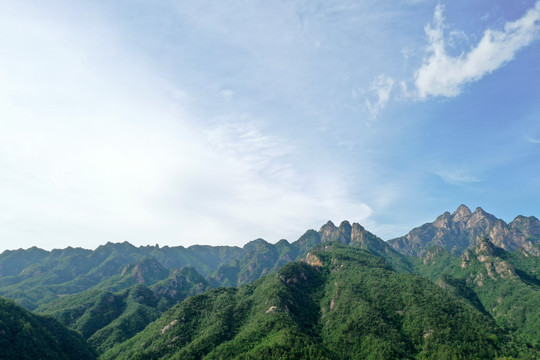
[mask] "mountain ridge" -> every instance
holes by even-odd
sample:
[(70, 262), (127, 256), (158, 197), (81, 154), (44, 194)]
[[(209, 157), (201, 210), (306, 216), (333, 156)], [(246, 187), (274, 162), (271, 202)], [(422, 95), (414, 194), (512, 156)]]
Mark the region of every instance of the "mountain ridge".
[(422, 257), (432, 245), (441, 246), (456, 255), (460, 255), (468, 248), (473, 247), (484, 237), (489, 238), (496, 246), (512, 251), (520, 248), (531, 255), (540, 256), (540, 221), (534, 216), (526, 217), (519, 214), (512, 222), (507, 223), (484, 211), (481, 207), (477, 207), (472, 213), (466, 205), (460, 205), (452, 214), (446, 212), (438, 216), (433, 222), (424, 224), (411, 230), (407, 235), (386, 241), (390, 246), (402, 254)]
[[(4, 269), (0, 276), (0, 295), (14, 299), (25, 307), (31, 310), (65, 295), (76, 294), (98, 286), (114, 291), (120, 290), (138, 282), (148, 285), (162, 279), (167, 271), (172, 268), (193, 267), (213, 286), (237, 286), (251, 282), (263, 275), (277, 271), (280, 267), (305, 255), (312, 246), (329, 241), (338, 241), (358, 247), (368, 249), (386, 258), (395, 267), (404, 270), (410, 270), (410, 265), (404, 258), (381, 239), (368, 231), (359, 224), (343, 221), (338, 228), (329, 220), (319, 231), (308, 230), (297, 240), (291, 243), (284, 239), (272, 244), (262, 239), (257, 239), (249, 242), (242, 247), (194, 245), (187, 248), (180, 246), (174, 247), (144, 246), (136, 247), (128, 242), (116, 243), (109, 242), (93, 250), (78, 248), (55, 249), (49, 252), (35, 248), (27, 250), (6, 251), (0, 255), (0, 270)], [(136, 263), (146, 261), (151, 265), (145, 274), (138, 270)], [(123, 276), (131, 271), (136, 271), (135, 275), (129, 277)]]
[[(495, 329), (496, 333), (515, 338), (523, 349), (540, 349), (540, 333), (537, 328), (540, 321), (540, 263), (531, 248), (517, 247), (515, 239), (529, 241), (535, 247), (539, 227), (536, 217), (517, 216), (509, 225), (478, 207), (474, 212), (462, 204), (454, 213), (445, 212), (434, 221), (411, 231), (417, 239), (414, 256), (402, 253), (357, 223), (343, 221), (337, 226), (329, 220), (318, 231), (310, 229), (292, 243), (283, 239), (274, 244), (259, 238), (249, 242), (242, 248), (204, 246), (182, 247), (154, 246), (136, 247), (127, 242), (105, 244), (93, 251), (77, 248), (56, 249), (50, 252), (34, 248), (29, 249), (27, 258), (23, 250), (3, 252), (0, 258), (0, 294), (10, 297), (36, 312), (50, 316), (82, 334), (100, 355), (114, 353), (117, 344), (127, 344), (147, 327), (159, 321), (159, 337), (175, 328), (183, 318), (161, 320), (180, 306), (196, 317), (182, 325), (188, 333), (192, 325), (200, 329), (188, 336), (197, 340), (199, 331), (218, 331), (224, 349), (235, 349), (235, 332), (241, 328), (218, 320), (207, 322), (213, 316), (193, 302), (193, 296), (208, 304), (235, 303), (238, 295), (263, 283), (280, 288), (279, 284), (267, 280), (277, 276), (289, 287), (299, 285), (297, 295), (291, 294), (275, 303), (259, 303), (257, 313), (285, 315), (274, 326), (286, 327), (293, 322), (292, 333), (300, 352), (282, 341), (283, 333), (269, 341), (274, 345), (267, 347), (255, 340), (252, 344), (272, 352), (292, 354), (309, 353), (320, 358), (347, 358), (340, 348), (353, 348), (367, 356), (377, 353), (386, 354), (386, 358), (403, 357), (408, 354), (424, 357), (422, 336), (431, 337), (433, 328), (426, 329), (412, 337), (392, 311), (402, 315), (404, 310), (393, 305), (400, 298), (384, 299), (402, 293), (400, 282), (416, 284), (405, 293), (414, 295), (416, 286), (426, 289), (437, 286), (458, 302), (471, 306), (482, 315), (473, 315), (494, 319), (477, 326)], [(381, 318), (375, 322), (409, 345), (402, 348), (384, 342), (385, 335), (377, 330), (364, 330), (374, 348), (370, 350), (354, 342), (332, 346), (333, 337), (345, 339), (349, 331), (337, 324), (354, 322), (349, 314), (358, 312)], [(243, 311), (253, 312), (251, 300), (234, 305), (236, 315), (222, 312), (224, 319), (240, 316), (238, 326), (252, 320)], [(359, 304), (361, 310), (351, 308), (341, 315), (340, 320), (329, 328), (316, 318), (318, 314), (328, 321), (333, 313), (351, 301)], [(324, 286), (329, 295), (325, 302), (320, 302), (323, 288), (313, 285), (328, 276), (335, 277), (334, 283), (349, 282), (353, 288), (341, 288), (336, 293), (331, 282)], [(185, 337), (186, 354), (200, 346)], [(338, 282), (339, 274), (350, 266), (357, 269)], [(489, 354), (505, 353), (502, 348), (487, 346)], [(451, 353), (455, 351), (442, 344), (435, 353)], [(221, 324), (232, 331), (226, 336), (215, 324)], [(392, 290), (382, 280), (389, 277), (394, 283)], [(366, 275), (378, 272), (376, 276), (363, 285)], [(428, 290), (438, 299), (446, 296), (435, 290)], [(290, 278), (291, 269), (305, 269)], [(310, 340), (305, 336), (326, 339), (322, 342)], [(372, 294), (372, 298), (358, 298), (359, 294)], [(232, 354), (219, 350), (214, 356)], [(298, 261), (310, 266), (311, 270), (298, 265)], [(339, 255), (327, 257), (335, 248)], [(312, 279), (314, 284), (305, 284), (305, 279)], [(462, 325), (453, 323), (452, 328), (457, 329)], [(507, 251), (493, 242), (507, 246)], [(425, 311), (419, 308), (413, 313)]]
[(275, 273), (238, 288), (218, 288), (189, 299), (168, 310), (162, 317), (131, 339), (102, 354), (102, 359), (155, 359), (203, 358), (208, 359), (230, 358), (269, 359), (339, 359), (372, 358), (392, 359), (401, 358), (494, 358), (500, 356), (518, 356), (522, 345), (515, 346), (512, 339), (488, 317), (460, 298), (416, 275), (394, 272), (380, 257), (335, 241), (327, 241), (312, 249), (303, 260), (289, 263)]

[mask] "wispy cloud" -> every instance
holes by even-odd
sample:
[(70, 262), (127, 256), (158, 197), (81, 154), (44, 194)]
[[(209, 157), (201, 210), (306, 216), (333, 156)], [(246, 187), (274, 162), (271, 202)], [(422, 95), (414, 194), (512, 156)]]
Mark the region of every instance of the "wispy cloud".
[[(317, 227), (328, 219), (361, 221), (371, 216), (372, 208), (351, 195), (355, 186), (336, 165), (328, 162), (321, 166), (320, 158), (307, 165), (294, 140), (271, 131), (271, 126), (249, 111), (217, 108), (210, 116), (193, 103), (193, 91), (163, 77), (137, 50), (125, 45), (114, 23), (100, 22), (81, 15), (89, 13), (82, 3), (80, 11), (57, 17), (57, 13), (47, 7), (35, 6), (32, 12), (18, 5), (0, 21), (0, 45), (9, 56), (0, 57), (0, 178), (0, 237), (10, 241), (3, 246), (29, 247), (35, 245), (46, 248), (72, 246), (94, 247), (106, 241), (129, 241), (136, 244), (155, 242), (188, 245), (195, 243), (240, 245), (259, 236), (272, 242), (284, 237), (294, 240), (308, 227)], [(236, 87), (219, 88), (217, 95), (232, 102), (236, 99)]]
[(540, 138), (536, 138), (529, 136), (527, 136), (526, 139), (529, 143), (536, 144), (540, 144)]
[(454, 169), (452, 170), (442, 170), (436, 173), (440, 177), (446, 182), (455, 185), (471, 183), (476, 183), (482, 181), (477, 177), (466, 172), (466, 171), (458, 169)]
[(394, 81), (391, 77), (383, 74), (381, 74), (373, 81), (370, 87), (370, 90), (375, 93), (377, 99), (373, 102), (366, 100), (366, 105), (369, 111), (372, 118), (375, 119), (378, 115), (381, 110), (385, 107), (390, 97), (391, 92), (393, 87)]
[[(204, 206), (207, 212), (197, 214), (201, 223), (210, 217), (224, 228), (231, 224), (243, 224), (244, 230), (252, 232), (254, 236), (262, 236), (270, 240), (276, 240), (286, 234), (299, 233), (306, 229), (306, 222), (313, 226), (319, 226), (321, 222), (330, 219), (337, 221), (347, 218), (362, 220), (370, 216), (372, 212), (371, 208), (365, 204), (352, 199), (349, 192), (350, 184), (329, 172), (319, 173), (310, 169), (300, 170), (295, 161), (296, 147), (287, 140), (268, 133), (263, 122), (253, 121), (248, 118), (234, 119), (223, 118), (212, 128), (206, 132), (208, 148), (215, 158), (207, 169), (205, 185), (209, 192), (216, 195), (197, 199)], [(212, 182), (215, 177), (221, 180), (216, 183)], [(321, 214), (325, 214), (325, 220), (321, 219)], [(238, 231), (230, 228), (231, 233)], [(198, 190), (192, 193), (202, 193)]]
[(482, 39), (469, 51), (458, 56), (452, 56), (447, 53), (444, 32), (443, 6), (437, 5), (434, 16), (433, 24), (429, 24), (424, 28), (430, 42), (427, 49), (428, 54), (423, 64), (417, 71), (415, 75), (415, 84), (420, 98), (425, 98), (429, 96), (442, 96), (451, 97), (456, 96), (461, 92), (463, 85), (477, 80), (499, 68), (513, 59), (517, 51), (526, 46), (538, 38), (540, 30), (540, 1), (535, 6), (516, 21), (506, 23), (503, 30), (487, 29), (484, 33)]

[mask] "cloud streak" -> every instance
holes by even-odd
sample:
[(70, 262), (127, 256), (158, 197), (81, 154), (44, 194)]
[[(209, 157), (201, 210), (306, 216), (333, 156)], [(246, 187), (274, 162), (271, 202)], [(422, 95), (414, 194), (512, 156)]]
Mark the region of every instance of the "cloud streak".
[(366, 105), (369, 111), (372, 118), (375, 119), (378, 115), (381, 110), (385, 107), (390, 97), (391, 92), (393, 87), (394, 81), (391, 77), (381, 74), (373, 81), (369, 89), (376, 94), (376, 101), (372, 103), (368, 100), (366, 100)]
[(528, 45), (538, 38), (540, 30), (540, 2), (536, 2), (535, 7), (526, 12), (522, 17), (514, 21), (506, 23), (502, 31), (490, 29), (485, 31), (481, 40), (469, 51), (458, 56), (452, 56), (447, 53), (444, 32), (443, 6), (437, 5), (434, 16), (433, 24), (429, 24), (424, 28), (429, 41), (427, 49), (428, 55), (419, 69), (415, 72), (415, 83), (419, 98), (424, 99), (430, 96), (454, 97), (460, 94), (464, 85), (478, 80), (514, 59), (516, 52)]
[(536, 138), (529, 136), (527, 136), (526, 139), (529, 143), (534, 144), (540, 144), (540, 138)]
[(477, 177), (467, 173), (462, 170), (453, 169), (455, 170), (442, 170), (436, 173), (441, 179), (450, 184), (457, 185), (464, 184), (477, 183), (482, 181)]

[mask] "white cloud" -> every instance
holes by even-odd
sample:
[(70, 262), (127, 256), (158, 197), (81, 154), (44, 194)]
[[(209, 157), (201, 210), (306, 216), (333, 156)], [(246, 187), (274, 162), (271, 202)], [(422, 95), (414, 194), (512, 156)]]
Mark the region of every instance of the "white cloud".
[(245, 232), (271, 240), (276, 240), (290, 234), (299, 235), (309, 227), (317, 227), (330, 218), (335, 221), (346, 219), (364, 220), (372, 214), (371, 207), (352, 199), (349, 192), (352, 186), (333, 171), (331, 163), (325, 167), (327, 171), (308, 169), (307, 172), (301, 171), (295, 163), (295, 146), (285, 139), (269, 134), (264, 123), (240, 117), (236, 119), (223, 118), (213, 127), (205, 132), (209, 149), (216, 158), (211, 164), (211, 170), (206, 175), (210, 178), (203, 182), (206, 189), (193, 191), (195, 193), (205, 192), (213, 195), (198, 199), (199, 205), (207, 209), (197, 215), (201, 223), (210, 218), (221, 224), (222, 228), (230, 227), (230, 233), (240, 233), (235, 227), (242, 227)]
[(226, 101), (230, 101), (234, 95), (234, 91), (230, 89), (222, 89), (224, 90), (220, 90), (219, 93)]
[(481, 181), (479, 178), (466, 172), (466, 171), (458, 169), (449, 169), (445, 170), (442, 170), (436, 173), (438, 176), (442, 178), (445, 182), (456, 185), (470, 183), (476, 183)]
[(399, 85), (401, 90), (401, 98), (405, 99), (409, 99), (414, 97), (414, 91), (410, 91), (406, 82), (404, 81), (400, 81)]
[(394, 81), (391, 77), (381, 74), (372, 82), (370, 88), (376, 95), (377, 100), (373, 103), (366, 99), (366, 105), (369, 111), (372, 118), (375, 119), (380, 111), (385, 107), (390, 97), (390, 94), (393, 87)]
[(538, 138), (536, 138), (529, 136), (527, 138), (526, 136), (526, 140), (530, 143), (535, 144), (540, 144), (540, 139)]
[[(0, 46), (6, 56), (0, 57), (0, 233), (2, 248), (39, 246), (45, 248), (72, 246), (94, 247), (107, 241), (129, 241), (136, 244), (160, 243), (174, 245), (189, 245), (195, 243), (240, 245), (259, 236), (271, 241), (284, 237), (293, 240), (309, 227), (318, 227), (328, 219), (362, 221), (371, 215), (371, 208), (350, 196), (352, 185), (333, 164), (304, 165), (297, 155), (297, 147), (289, 140), (271, 133), (264, 123), (248, 113), (242, 115), (227, 113), (216, 119), (203, 118), (190, 97), (190, 91), (164, 79), (143, 55), (124, 44), (115, 26), (93, 18), (86, 8), (73, 9), (73, 14), (57, 15), (57, 11), (38, 4), (34, 6), (13, 5), (11, 12), (2, 15), (0, 26)], [(220, 95), (233, 101), (235, 97), (232, 91), (225, 89)]]
[(464, 84), (475, 81), (492, 72), (513, 59), (517, 51), (526, 46), (538, 38), (540, 30), (540, 2), (527, 12), (518, 20), (506, 23), (502, 31), (490, 29), (486, 30), (481, 40), (469, 51), (458, 56), (452, 56), (447, 53), (444, 34), (443, 6), (438, 5), (435, 11), (433, 24), (427, 25), (425, 30), (429, 40), (428, 55), (423, 64), (417, 71), (415, 75), (415, 84), (420, 98), (425, 98), (429, 96), (443, 96), (450, 97), (457, 96), (461, 91)]

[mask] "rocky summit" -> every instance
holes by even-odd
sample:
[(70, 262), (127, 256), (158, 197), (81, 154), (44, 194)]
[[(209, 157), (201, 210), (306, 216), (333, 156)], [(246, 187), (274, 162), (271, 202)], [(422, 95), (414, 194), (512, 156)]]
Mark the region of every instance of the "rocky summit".
[(389, 245), (402, 254), (423, 257), (432, 246), (440, 246), (456, 255), (461, 255), (467, 249), (475, 246), (482, 238), (489, 238), (494, 245), (503, 249), (512, 251), (518, 249), (528, 254), (540, 255), (540, 221), (534, 216), (527, 217), (518, 216), (509, 224), (478, 207), (472, 212), (466, 205), (461, 205), (452, 214), (446, 212), (436, 218), (434, 222), (425, 224), (410, 231), (407, 235), (387, 241)]

